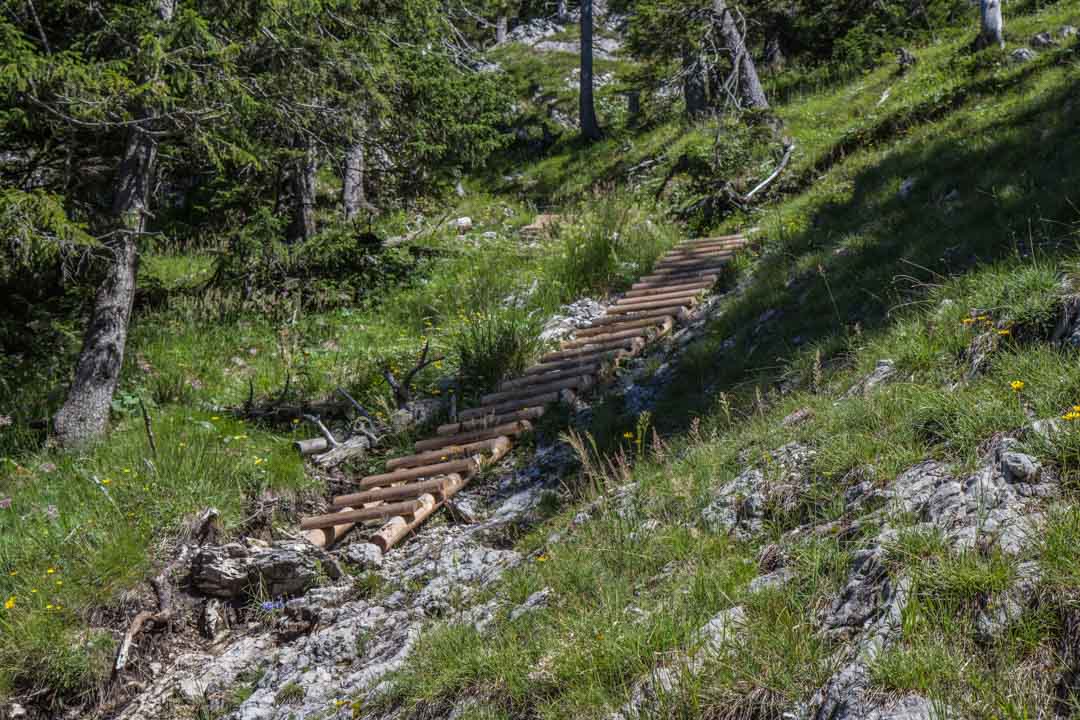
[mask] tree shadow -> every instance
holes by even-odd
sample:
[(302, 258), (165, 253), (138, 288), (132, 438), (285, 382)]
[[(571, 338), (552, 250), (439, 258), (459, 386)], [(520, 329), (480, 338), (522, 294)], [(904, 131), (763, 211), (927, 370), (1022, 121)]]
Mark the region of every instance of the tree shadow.
[[(925, 298), (925, 287), (982, 265), (1032, 257), (1058, 258), (1076, 251), (1076, 239), (1068, 237), (1080, 217), (1080, 198), (1075, 201), (1080, 173), (1080, 80), (1069, 80), (1030, 103), (1002, 103), (1003, 111), (991, 118), (994, 108), (969, 108), (917, 127), (880, 161), (869, 160), (848, 179), (841, 164), (824, 181), (838, 200), (817, 202), (807, 228), (768, 237), (752, 283), (729, 301), (722, 316), (710, 324), (708, 337), (688, 351), (656, 412), (658, 426), (668, 433), (684, 430), (694, 417), (709, 412), (721, 392), (737, 395), (775, 388), (798, 361), (821, 351), (826, 361), (842, 359), (853, 337), (883, 332), (899, 316), (894, 308)], [(863, 162), (853, 155), (848, 164)]]

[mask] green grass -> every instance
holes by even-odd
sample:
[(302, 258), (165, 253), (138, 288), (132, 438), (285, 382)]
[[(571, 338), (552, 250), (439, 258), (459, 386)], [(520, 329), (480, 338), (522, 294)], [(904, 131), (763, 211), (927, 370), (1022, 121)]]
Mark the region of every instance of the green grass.
[[(626, 481), (590, 475), (572, 487), (570, 507), (518, 544), (523, 552), (543, 553), (492, 590), (512, 607), (538, 588), (551, 587), (557, 599), (549, 609), (480, 633), (464, 628), (440, 629), (399, 677), (389, 701), (420, 717), (450, 697), (472, 697), (493, 716), (602, 717), (624, 703), (634, 683), (657, 664), (686, 650), (692, 631), (720, 609), (742, 604), (749, 619), (733, 661), (715, 660), (697, 678), (686, 678), (664, 712), (677, 716), (735, 717), (733, 707), (764, 718), (808, 700), (835, 668), (835, 646), (815, 633), (816, 612), (845, 584), (850, 551), (862, 547), (858, 537), (793, 543), (785, 534), (798, 524), (847, 518), (842, 491), (865, 478), (881, 488), (912, 464), (929, 457), (948, 462), (958, 475), (976, 467), (983, 443), (997, 431), (1022, 432), (1033, 419), (1058, 417), (1080, 401), (1076, 352), (1047, 344), (1067, 293), (1074, 286), (1080, 221), (1074, 198), (1080, 156), (1070, 139), (1080, 118), (1071, 98), (1080, 80), (1074, 46), (1047, 52), (1028, 65), (1012, 63), (995, 51), (968, 56), (966, 28), (942, 33), (932, 45), (918, 49), (920, 65), (901, 79), (888, 67), (799, 89), (776, 108), (801, 148), (781, 187), (788, 195), (753, 216), (728, 220), (760, 224), (761, 252), (742, 267), (746, 289), (728, 299), (704, 342), (692, 347), (654, 417), (668, 446), (655, 458), (638, 460), (630, 519), (604, 514), (555, 543), (545, 542), (597, 488)], [(1053, 703), (1044, 673), (1060, 630), (1051, 611), (1028, 612), (988, 648), (979, 644), (973, 623), (979, 604), (1011, 586), (1017, 559), (949, 550), (941, 536), (912, 528), (886, 550), (890, 574), (913, 578), (902, 637), (873, 663), (872, 680), (881, 693), (922, 692), (938, 705), (981, 716), (1034, 717)], [(794, 516), (774, 512), (764, 534), (748, 546), (707, 534), (693, 523), (712, 491), (752, 465), (769, 472), (768, 453), (788, 441), (811, 445), (817, 452)], [(525, 172), (536, 186), (580, 193), (676, 140), (688, 144), (665, 156), (686, 155), (710, 131), (671, 122), (636, 136), (617, 157), (614, 138), (580, 152), (558, 152)], [(1048, 571), (1046, 586), (1074, 603), (1075, 511), (1054, 515), (1041, 552)], [(759, 548), (777, 541), (796, 576), (782, 591), (745, 592)], [(1072, 425), (1051, 447), (1025, 434), (1028, 450), (1067, 480), (1080, 469)], [(1014, 38), (1077, 20), (1075, 4), (1059, 2), (1036, 14), (1009, 18)], [(896, 376), (870, 395), (839, 399), (883, 357), (895, 361)], [(604, 408), (599, 447), (613, 448), (636, 421)], [(972, 373), (969, 350), (977, 339), (991, 349), (985, 363)], [(786, 427), (780, 420), (797, 409), (811, 410), (810, 420)], [(639, 626), (625, 627), (630, 604), (649, 612)], [(645, 541), (635, 531), (647, 517), (662, 523)], [(902, 180), (919, 180), (907, 201), (897, 195)], [(751, 154), (736, 163), (758, 173)], [(1076, 500), (1075, 485), (1067, 485), (1066, 508)]]

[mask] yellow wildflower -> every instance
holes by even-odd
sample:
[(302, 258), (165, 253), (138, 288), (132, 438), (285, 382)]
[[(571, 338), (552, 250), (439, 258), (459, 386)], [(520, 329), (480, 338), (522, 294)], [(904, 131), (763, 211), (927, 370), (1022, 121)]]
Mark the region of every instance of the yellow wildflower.
[(35, 594), (38, 592), (37, 588), (31, 588), (30, 591), (31, 594)]
[(970, 318), (964, 318), (960, 321), (965, 325), (972, 325), (975, 321), (974, 319)]
[(56, 580), (55, 583), (56, 587), (57, 585), (58, 587), (63, 585), (63, 580)]
[(54, 607), (51, 603), (50, 604), (46, 604), (46, 610), (52, 610)]
[(1011, 330), (1009, 329), (999, 329), (996, 333), (1000, 336), (1007, 336), (1011, 335)]
[(102, 480), (102, 484), (104, 485), (108, 485), (113, 481), (109, 478), (105, 478)]
[(9, 572), (9, 576), (11, 576), (13, 577), (18, 575), (18, 571), (17, 570), (13, 570)]
[(291, 422), (295, 425), (299, 424), (300, 420), (298, 418), (294, 418)]
[(539, 562), (545, 562), (549, 559), (548, 558), (547, 554), (541, 554), (541, 555), (537, 557), (536, 561)]
[(211, 416), (210, 420), (215, 421), (220, 420), (220, 417), (218, 416)]
[(11, 596), (5, 601), (4, 606), (5, 609), (8, 610), (12, 609), (15, 605), (16, 601), (16, 596)]
[(1010, 383), (1010, 387), (1015, 391), (1018, 392), (1024, 389), (1025, 386), (1025, 382), (1021, 380), (1014, 380)]
[(623, 438), (627, 439), (631, 439), (634, 437), (633, 433), (628, 431), (623, 433)]
[(49, 575), (55, 574), (56, 570), (52, 567), (50, 567), (46, 570), (46, 574)]

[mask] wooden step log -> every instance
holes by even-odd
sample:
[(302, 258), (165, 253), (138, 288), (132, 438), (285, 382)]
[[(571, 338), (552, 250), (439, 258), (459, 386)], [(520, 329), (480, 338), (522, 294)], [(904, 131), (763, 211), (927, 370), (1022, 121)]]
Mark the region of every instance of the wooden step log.
[(638, 350), (645, 344), (641, 338), (628, 338), (602, 342), (598, 342), (584, 347), (550, 353), (541, 358), (542, 363), (572, 359), (578, 359), (591, 356), (598, 351), (615, 350), (623, 349), (627, 351)]
[(460, 474), (456, 473), (425, 481), (408, 483), (334, 497), (330, 507), (345, 507), (380, 501), (385, 502), (414, 499), (425, 494), (431, 494), (438, 500), (444, 499), (455, 478), (461, 478)]
[(716, 253), (726, 253), (733, 254), (745, 249), (746, 244), (717, 244), (713, 245), (702, 245), (677, 249), (667, 255), (663, 256), (665, 258), (687, 258)]
[(666, 318), (671, 318), (674, 323), (673, 316), (661, 316), (659, 317), (650, 317), (622, 322), (596, 326), (590, 326), (576, 331), (575, 335), (575, 339), (601, 336), (613, 332), (638, 328), (649, 328), (661, 325)]
[(559, 371), (566, 371), (596, 363), (605, 364), (615, 364), (623, 356), (625, 351), (621, 350), (598, 350), (593, 354), (576, 358), (557, 361), (541, 362), (526, 369), (522, 379), (533, 376)]
[[(525, 419), (513, 422), (480, 429), (445, 434), (445, 435), (415, 442), (414, 447), (417, 452), (424, 452), (452, 446), (463, 445), (488, 439), (496, 438), (503, 435), (513, 437), (532, 430), (532, 424)], [(459, 427), (465, 424), (457, 423)]]
[[(423, 507), (413, 513), (412, 517), (398, 516), (392, 518), (377, 532), (369, 540), (385, 552), (398, 543), (421, 524), (442, 505), (468, 484), (472, 476), (462, 476), (444, 490), (444, 497), (440, 502), (428, 494), (417, 499), (423, 503)], [(503, 457), (497, 453), (491, 456), (488, 462), (496, 462)], [(431, 498), (429, 503), (426, 498)]]
[(715, 285), (720, 278), (720, 274), (716, 272), (706, 273), (683, 279), (678, 278), (672, 279), (665, 279), (646, 281), (642, 281), (635, 283), (631, 286), (631, 291), (648, 290), (664, 290), (685, 285), (701, 282), (707, 282), (711, 285)]
[(423, 505), (419, 500), (415, 499), (396, 503), (382, 503), (357, 510), (343, 510), (338, 512), (304, 518), (301, 519), (300, 528), (305, 531), (328, 528), (332, 528), (344, 522), (356, 523), (367, 520), (382, 519), (384, 520), (399, 515), (412, 515)]
[(693, 290), (680, 290), (653, 296), (623, 298), (616, 302), (613, 307), (630, 307), (647, 303), (666, 301), (673, 303), (681, 301), (688, 298), (697, 298), (704, 294), (703, 289), (695, 289)]
[(442, 505), (432, 495), (426, 495), (418, 499), (421, 505), (419, 509), (415, 510), (410, 517), (400, 515), (390, 518), (383, 527), (370, 538), (369, 542), (377, 546), (385, 553), (420, 525)]
[(642, 277), (641, 282), (650, 283), (664, 282), (674, 284), (696, 279), (701, 279), (707, 277), (717, 277), (726, 269), (726, 265), (704, 267), (692, 271), (676, 273), (661, 273), (648, 275)]
[(738, 253), (743, 245), (699, 245), (695, 247), (677, 247), (671, 250), (671, 252), (660, 256), (658, 262), (665, 260), (688, 260), (692, 258), (705, 257), (718, 254), (727, 254)]
[(706, 279), (705, 281), (695, 281), (672, 285), (667, 285), (650, 288), (644, 288), (637, 290), (629, 290), (624, 294), (624, 298), (640, 298), (666, 294), (670, 292), (688, 290), (708, 291), (715, 283)]
[(741, 234), (727, 235), (689, 239), (681, 241), (678, 246), (693, 246), (702, 244), (719, 243), (747, 243), (746, 237)]
[(501, 382), (498, 388), (501, 391), (506, 391), (544, 384), (581, 375), (597, 375), (601, 373), (604, 367), (602, 363), (586, 361), (568, 369), (542, 373), (536, 373)]
[(679, 268), (713, 260), (730, 260), (735, 254), (729, 250), (710, 250), (710, 252), (704, 253), (695, 253), (688, 255), (680, 255), (665, 256), (652, 263), (653, 269), (660, 268)]
[(649, 302), (644, 302), (636, 305), (622, 306), (617, 306), (609, 308), (608, 312), (613, 315), (632, 313), (636, 311), (670, 307), (674, 301), (681, 307), (691, 307), (697, 303), (696, 295), (684, 299), (675, 301), (669, 300), (664, 300)]
[(614, 329), (609, 329), (605, 334), (590, 336), (586, 336), (565, 341), (560, 347), (564, 350), (575, 349), (605, 342), (628, 339), (638, 337), (644, 337), (647, 332), (647, 328), (638, 327), (618, 330)]
[(671, 330), (674, 325), (674, 318), (668, 316), (656, 322), (646, 321), (648, 325), (640, 326), (640, 325), (623, 329), (617, 324), (606, 326), (611, 331), (605, 334), (582, 337), (565, 343), (563, 347), (569, 349), (586, 345), (591, 343), (611, 340), (624, 339), (630, 337), (641, 337), (647, 342), (652, 335), (657, 333), (663, 334)]
[(587, 386), (591, 387), (595, 381), (593, 375), (588, 373), (581, 373), (574, 375), (542, 384), (538, 384), (496, 392), (481, 397), (481, 404), (485, 406), (502, 402), (554, 392), (558, 392), (565, 389), (573, 390)]
[[(534, 406), (496, 416), (490, 416), (476, 420), (463, 421), (459, 419), (453, 422), (444, 424), (437, 427), (436, 434), (442, 436), (447, 436), (496, 429), (504, 427), (510, 428), (517, 421), (527, 422), (538, 419), (543, 416), (545, 409), (541, 406)], [(507, 432), (511, 437), (516, 435), (512, 432)]]
[(478, 470), (483, 460), (478, 456), (471, 457), (398, 470), (388, 473), (382, 473), (361, 478), (356, 484), (359, 488), (364, 489), (383, 487), (424, 478), (431, 478), (454, 473), (468, 473)]
[(638, 312), (623, 314), (606, 315), (593, 321), (589, 328), (597, 328), (609, 325), (623, 323), (633, 320), (641, 320), (668, 316), (672, 316), (680, 323), (686, 323), (692, 319), (687, 309), (683, 305), (674, 304), (665, 309), (645, 310)]
[(500, 444), (506, 436), (493, 438), (463, 445), (448, 446), (435, 450), (410, 455), (388, 460), (385, 465), (387, 471), (394, 471), (400, 469), (422, 466), (434, 462), (463, 458), (480, 453), (494, 451)]
[(711, 259), (706, 261), (692, 263), (688, 265), (669, 268), (660, 268), (653, 271), (648, 275), (643, 278), (653, 278), (668, 279), (678, 277), (682, 275), (692, 275), (698, 273), (710, 272), (717, 273), (723, 270), (727, 265), (729, 261), (720, 259), (714, 260)]
[(547, 392), (539, 394), (530, 395), (513, 400), (466, 410), (459, 412), (458, 418), (463, 421), (478, 419), (490, 416), (495, 416), (525, 408), (537, 406), (545, 406), (559, 401), (559, 392)]

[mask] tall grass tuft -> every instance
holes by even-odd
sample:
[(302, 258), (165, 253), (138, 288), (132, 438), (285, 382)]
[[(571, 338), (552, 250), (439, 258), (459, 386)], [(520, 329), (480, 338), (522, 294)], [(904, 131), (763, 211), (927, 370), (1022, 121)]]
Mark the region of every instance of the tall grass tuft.
[(466, 318), (451, 339), (451, 346), (458, 363), (460, 380), (466, 393), (480, 393), (492, 389), (503, 379), (522, 372), (539, 352), (543, 344), (539, 337), (541, 329), (540, 320), (536, 315), (518, 307), (498, 307), (480, 311)]

